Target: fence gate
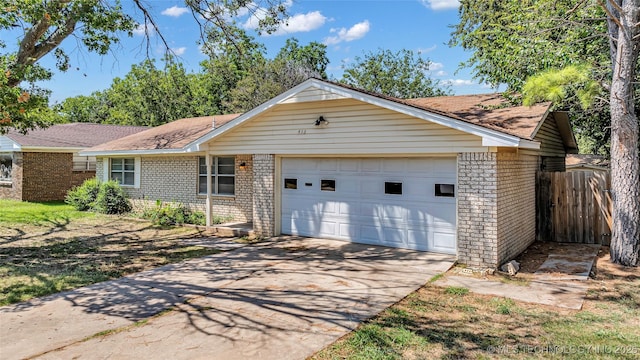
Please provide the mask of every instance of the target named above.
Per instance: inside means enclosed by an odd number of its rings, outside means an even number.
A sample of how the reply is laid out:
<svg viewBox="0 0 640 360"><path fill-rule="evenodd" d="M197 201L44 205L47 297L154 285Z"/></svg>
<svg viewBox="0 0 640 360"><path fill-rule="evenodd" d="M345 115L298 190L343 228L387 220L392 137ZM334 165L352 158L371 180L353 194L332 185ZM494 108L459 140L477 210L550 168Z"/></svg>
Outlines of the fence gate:
<svg viewBox="0 0 640 360"><path fill-rule="evenodd" d="M610 189L610 176L608 172L598 171L552 172L540 171L537 175L536 188L537 234L538 240L547 241L609 245L611 234L611 218L612 202L608 189Z"/></svg>

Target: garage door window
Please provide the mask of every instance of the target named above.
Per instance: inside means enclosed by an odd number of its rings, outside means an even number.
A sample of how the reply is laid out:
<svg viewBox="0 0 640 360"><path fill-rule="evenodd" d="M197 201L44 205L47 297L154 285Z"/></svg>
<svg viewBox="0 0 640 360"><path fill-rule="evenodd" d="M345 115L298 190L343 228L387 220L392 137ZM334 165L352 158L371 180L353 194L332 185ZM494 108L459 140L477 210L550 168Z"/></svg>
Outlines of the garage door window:
<svg viewBox="0 0 640 360"><path fill-rule="evenodd" d="M321 191L335 191L336 181L334 180L321 180Z"/></svg>
<svg viewBox="0 0 640 360"><path fill-rule="evenodd" d="M285 178L284 183L284 188L287 189L297 189L297 179L291 178Z"/></svg>
<svg viewBox="0 0 640 360"><path fill-rule="evenodd" d="M435 196L440 197L455 197L455 186L452 184L435 184Z"/></svg>
<svg viewBox="0 0 640 360"><path fill-rule="evenodd" d="M400 182L385 182L385 194L398 195L402 195L402 183Z"/></svg>

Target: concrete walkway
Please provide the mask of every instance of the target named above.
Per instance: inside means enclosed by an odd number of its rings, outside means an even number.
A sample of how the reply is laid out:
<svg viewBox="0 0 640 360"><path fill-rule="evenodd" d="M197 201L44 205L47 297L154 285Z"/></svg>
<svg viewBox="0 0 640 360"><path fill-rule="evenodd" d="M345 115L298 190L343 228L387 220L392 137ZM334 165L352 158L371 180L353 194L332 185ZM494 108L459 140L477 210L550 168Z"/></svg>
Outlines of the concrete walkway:
<svg viewBox="0 0 640 360"><path fill-rule="evenodd" d="M231 251L167 266L113 281L98 284L40 299L0 308L0 359L38 358L47 359L155 359L160 358L183 359L304 359L355 328L359 322L373 316L421 286L433 276L450 268L454 260L452 256L315 239L296 239L290 237L238 248L228 242L219 245ZM173 310L154 317L167 309Z"/></svg>
<svg viewBox="0 0 640 360"><path fill-rule="evenodd" d="M562 253L550 253L546 260L533 275L528 285L518 285L469 276L447 275L434 283L442 287L451 286L464 287L475 293L489 295L494 295L509 298L520 301L535 303L577 310L581 309L589 286L587 281L600 245L589 245L575 244L562 247Z"/></svg>

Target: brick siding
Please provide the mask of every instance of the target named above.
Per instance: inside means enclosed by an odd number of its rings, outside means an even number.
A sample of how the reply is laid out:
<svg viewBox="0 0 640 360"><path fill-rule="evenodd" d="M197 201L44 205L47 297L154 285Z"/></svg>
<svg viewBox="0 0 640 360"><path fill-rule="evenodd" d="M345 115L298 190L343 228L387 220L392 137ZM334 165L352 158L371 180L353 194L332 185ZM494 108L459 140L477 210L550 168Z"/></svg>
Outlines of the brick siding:
<svg viewBox="0 0 640 360"><path fill-rule="evenodd" d="M498 153L498 186L497 190L498 198L497 209L498 213L498 265L510 260L519 254L535 241L536 233L535 204L535 185L536 171L539 165L538 156L519 155L515 153Z"/></svg>
<svg viewBox="0 0 640 360"><path fill-rule="evenodd" d="M497 177L497 153L460 153L458 157L458 217L457 232L458 261L473 267L497 267L498 259L497 252L498 248L497 239L498 228L497 193L498 186Z"/></svg>
<svg viewBox="0 0 640 360"><path fill-rule="evenodd" d="M199 156L183 156L179 157L142 157L140 163L140 188L124 187L135 208L139 209L149 206L155 206L157 199L164 202L181 203L195 210L206 212L206 195L198 195L199 161ZM236 156L235 183L235 196L212 196L212 214L222 216L231 216L234 221L249 221L252 217L252 163L250 155ZM96 173L99 179L104 179L104 170L103 163L108 159L98 158ZM239 166L243 161L246 165L246 169L240 170Z"/></svg>
<svg viewBox="0 0 640 360"><path fill-rule="evenodd" d="M11 183L5 182L0 183L0 198L18 200L22 200L23 166L23 152L12 152L12 179Z"/></svg>
<svg viewBox="0 0 640 360"><path fill-rule="evenodd" d="M528 247L535 239L535 175L538 164L538 157L521 155L514 153L463 153L458 155L458 261L473 267L496 267L516 256Z"/></svg>
<svg viewBox="0 0 640 360"><path fill-rule="evenodd" d="M274 155L266 154L257 154L253 156L253 187L254 191L253 202L253 228L257 236L275 236L275 230L275 160Z"/></svg>

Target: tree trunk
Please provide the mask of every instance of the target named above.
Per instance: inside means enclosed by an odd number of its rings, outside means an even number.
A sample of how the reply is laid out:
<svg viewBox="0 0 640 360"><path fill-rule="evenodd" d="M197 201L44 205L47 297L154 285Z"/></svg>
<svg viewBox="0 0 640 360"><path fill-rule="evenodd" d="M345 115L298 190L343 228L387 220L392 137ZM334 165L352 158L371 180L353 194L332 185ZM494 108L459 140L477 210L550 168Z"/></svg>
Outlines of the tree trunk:
<svg viewBox="0 0 640 360"><path fill-rule="evenodd" d="M611 111L611 182L613 202L613 225L610 252L612 262L628 266L637 266L640 252L640 167L638 147L639 135L638 121L634 107L634 91L635 71L640 49L640 32L638 23L640 19L640 0L610 0L620 5L616 31L612 31L611 21L609 31L614 45L612 51L613 72L610 97Z"/></svg>

